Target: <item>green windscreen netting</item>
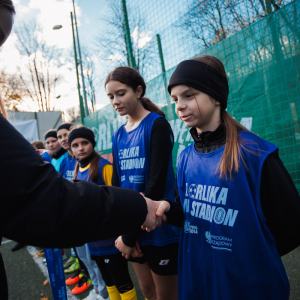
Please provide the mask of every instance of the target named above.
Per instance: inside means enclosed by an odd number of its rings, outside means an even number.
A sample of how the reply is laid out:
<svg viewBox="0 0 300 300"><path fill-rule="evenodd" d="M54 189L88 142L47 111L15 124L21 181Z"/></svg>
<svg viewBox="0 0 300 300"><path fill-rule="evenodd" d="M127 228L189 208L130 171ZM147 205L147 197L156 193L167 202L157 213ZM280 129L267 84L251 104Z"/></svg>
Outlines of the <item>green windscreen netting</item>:
<svg viewBox="0 0 300 300"><path fill-rule="evenodd" d="M229 79L230 93L227 110L234 118L256 134L278 146L281 158L300 192L300 89L299 85L300 61L300 1L212 0L201 1L155 0L148 1L126 0L127 12L134 59L137 68L145 78L147 85L146 95L163 109L174 131L175 143L173 154L173 161L176 171L176 161L179 153L192 142L188 129L176 116L172 102L166 91L166 84L175 67L180 61L203 54L210 54L219 58L224 64ZM130 61L126 39L122 1L92 1L81 11L83 20L87 15L90 20L78 28L90 74L87 79L87 88L93 91L98 110L84 118L84 124L93 129L97 137L97 150L109 158L112 151L111 135L126 119L118 117L110 106L103 86L105 78L111 70L120 65L128 65ZM159 55L157 33L161 42L162 56ZM162 58L166 72L163 73Z"/></svg>

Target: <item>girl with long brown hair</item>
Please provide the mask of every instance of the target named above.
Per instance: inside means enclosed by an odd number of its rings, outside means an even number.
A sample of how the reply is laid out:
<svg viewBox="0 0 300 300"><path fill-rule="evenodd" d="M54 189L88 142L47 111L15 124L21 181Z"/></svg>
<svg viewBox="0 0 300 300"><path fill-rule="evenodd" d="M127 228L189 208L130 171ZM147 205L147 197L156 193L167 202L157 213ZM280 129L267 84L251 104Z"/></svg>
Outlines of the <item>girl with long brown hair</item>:
<svg viewBox="0 0 300 300"><path fill-rule="evenodd" d="M172 163L173 133L162 111L151 101L144 97L146 90L146 85L142 77L135 69L128 67L119 67L112 71L105 80L105 88L111 104L120 116L127 116L128 121L126 125L120 127L114 134L112 140L113 146L114 168L112 181L114 186L119 186L139 191L151 199L158 200L164 197L174 199L174 192L175 178ZM142 291L146 299L177 300L177 273L179 229L164 223L162 227L151 233L135 232L118 238L116 245L126 258L130 260L137 275Z"/></svg>
<svg viewBox="0 0 300 300"><path fill-rule="evenodd" d="M229 89L227 76L223 64L213 56L204 55L194 59L181 62L174 71L169 83L168 90L175 103L175 109L178 116L190 130L194 143L187 147L178 157L177 178L178 204L163 202L156 213L169 223L182 227L179 251L179 298L183 300L198 299L214 300L219 299L230 300L234 299L259 300L271 299L284 300L289 299L289 283L280 256L292 250L300 244L299 233L300 223L299 219L300 207L299 196L292 180L278 156L278 147L262 139L242 126L226 112Z"/></svg>

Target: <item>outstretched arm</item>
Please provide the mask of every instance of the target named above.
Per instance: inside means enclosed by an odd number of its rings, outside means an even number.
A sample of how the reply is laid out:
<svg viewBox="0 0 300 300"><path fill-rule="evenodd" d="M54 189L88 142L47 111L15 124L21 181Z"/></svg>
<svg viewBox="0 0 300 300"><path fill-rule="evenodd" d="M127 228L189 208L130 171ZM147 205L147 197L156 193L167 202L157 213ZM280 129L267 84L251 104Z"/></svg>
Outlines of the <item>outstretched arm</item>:
<svg viewBox="0 0 300 300"><path fill-rule="evenodd" d="M0 178L1 195L0 200L1 205L0 218L0 235L25 244L34 245L51 248L51 247L60 248L81 245L90 241L105 239L136 230L145 222L155 227L156 220L154 216L155 210L151 201L146 201L140 194L133 190L101 186L86 182L72 183L66 180L49 164L44 164L42 159L34 149L12 125L0 115L0 156L2 163ZM85 230L84 235L79 234L74 228L78 228L79 223L88 225L95 230ZM148 209L149 213L146 220Z"/></svg>

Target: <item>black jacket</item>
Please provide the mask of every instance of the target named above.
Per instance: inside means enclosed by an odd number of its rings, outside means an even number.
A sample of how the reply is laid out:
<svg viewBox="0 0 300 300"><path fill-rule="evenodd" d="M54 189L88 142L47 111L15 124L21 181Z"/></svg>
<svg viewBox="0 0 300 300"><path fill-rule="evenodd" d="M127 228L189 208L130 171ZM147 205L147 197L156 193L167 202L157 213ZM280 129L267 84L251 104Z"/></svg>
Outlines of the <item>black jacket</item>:
<svg viewBox="0 0 300 300"><path fill-rule="evenodd" d="M1 162L0 183L1 194L0 199L1 206L0 215L0 237L5 237L24 244L49 248L63 248L79 246L91 241L106 239L137 230L144 223L147 213L147 206L143 197L134 190L103 186L99 186L88 182L79 182L73 183L62 178L61 174L57 173L51 164L45 164L42 159L34 149L12 125L0 115L0 158ZM7 300L7 292L5 284L5 273L2 262L2 258L0 256L0 300ZM78 222L87 224L98 230L86 231L82 236L72 229L78 225Z"/></svg>

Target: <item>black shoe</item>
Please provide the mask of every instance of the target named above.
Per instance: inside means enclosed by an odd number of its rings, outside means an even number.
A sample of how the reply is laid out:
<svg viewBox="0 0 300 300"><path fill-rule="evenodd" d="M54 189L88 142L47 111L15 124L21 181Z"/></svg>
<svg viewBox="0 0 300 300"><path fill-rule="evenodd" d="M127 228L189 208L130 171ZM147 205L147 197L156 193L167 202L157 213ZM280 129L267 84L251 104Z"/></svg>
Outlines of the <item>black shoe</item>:
<svg viewBox="0 0 300 300"><path fill-rule="evenodd" d="M17 243L12 249L11 247L11 251L14 252L26 246L26 245L19 243Z"/></svg>

